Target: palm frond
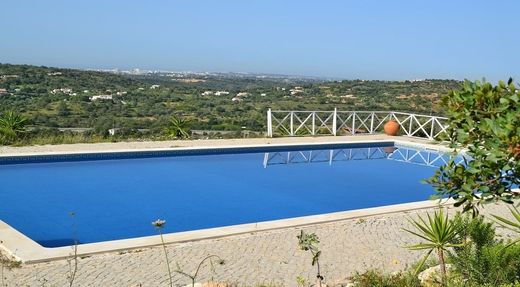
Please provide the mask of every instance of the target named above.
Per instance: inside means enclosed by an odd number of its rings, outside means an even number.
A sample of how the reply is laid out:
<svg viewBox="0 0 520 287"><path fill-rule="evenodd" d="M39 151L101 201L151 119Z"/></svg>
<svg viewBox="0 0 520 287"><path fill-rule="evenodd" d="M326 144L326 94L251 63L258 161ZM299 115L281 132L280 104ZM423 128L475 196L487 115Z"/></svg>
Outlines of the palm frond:
<svg viewBox="0 0 520 287"><path fill-rule="evenodd" d="M419 216L417 220L409 219L409 221L416 230L404 229L403 230L425 241L423 243L407 246L408 249L415 250L432 248L439 248L443 249L456 246L450 243L454 239L457 234L457 232L454 225L447 215L441 210L439 211L435 211L433 215L427 214L426 218Z"/></svg>
<svg viewBox="0 0 520 287"><path fill-rule="evenodd" d="M435 249L432 249L428 251L426 255L422 258L417 267L415 270L415 273L416 275L419 274L419 273L423 267L425 263L433 251Z"/></svg>
<svg viewBox="0 0 520 287"><path fill-rule="evenodd" d="M520 234L520 212L517 207L513 206L510 210L512 217L513 215L514 221L497 215L492 215L492 217L496 219L496 223L503 227L516 232Z"/></svg>
<svg viewBox="0 0 520 287"><path fill-rule="evenodd" d="M505 228L513 231L520 234L520 210L515 206L514 206L510 209L511 215L512 215L514 219L512 220L496 215L491 216L495 219L494 222ZM505 248L507 248L518 243L520 243L520 238L517 238L517 239L510 242Z"/></svg>

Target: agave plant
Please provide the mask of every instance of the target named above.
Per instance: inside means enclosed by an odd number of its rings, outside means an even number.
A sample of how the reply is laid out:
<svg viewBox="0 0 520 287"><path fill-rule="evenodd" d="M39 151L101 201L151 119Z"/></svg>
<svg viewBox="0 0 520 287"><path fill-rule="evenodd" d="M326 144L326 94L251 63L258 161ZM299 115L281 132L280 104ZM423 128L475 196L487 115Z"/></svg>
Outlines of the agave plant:
<svg viewBox="0 0 520 287"><path fill-rule="evenodd" d="M513 206L510 210L511 213L514 219L512 220L507 219L496 215L491 215L495 218L495 222L502 226L503 227L511 230L520 234L520 211L517 207ZM508 246L510 246L517 243L520 243L520 237L509 244Z"/></svg>
<svg viewBox="0 0 520 287"><path fill-rule="evenodd" d="M441 278L443 286L446 286L446 267L444 254L447 249L453 247L461 246L461 244L452 244L453 240L457 235L457 231L455 226L451 220L449 219L447 214L445 215L442 209L434 212L433 216L427 213L427 220L423 219L420 215L418 220L410 219L410 223L415 227L415 231L407 229L404 230L424 240L424 242L406 247L411 250L427 250L426 254L420 262L416 270L416 274L423 267L425 262L434 251L436 251L438 258L441 271Z"/></svg>
<svg viewBox="0 0 520 287"><path fill-rule="evenodd" d="M189 132L189 121L183 118L178 117L176 116L172 116L169 121L165 131L168 136L174 138L186 139L190 137Z"/></svg>
<svg viewBox="0 0 520 287"><path fill-rule="evenodd" d="M13 111L8 111L3 114L0 118L0 138L6 142L10 142L14 140L20 133L24 132L27 123L27 119L20 114Z"/></svg>

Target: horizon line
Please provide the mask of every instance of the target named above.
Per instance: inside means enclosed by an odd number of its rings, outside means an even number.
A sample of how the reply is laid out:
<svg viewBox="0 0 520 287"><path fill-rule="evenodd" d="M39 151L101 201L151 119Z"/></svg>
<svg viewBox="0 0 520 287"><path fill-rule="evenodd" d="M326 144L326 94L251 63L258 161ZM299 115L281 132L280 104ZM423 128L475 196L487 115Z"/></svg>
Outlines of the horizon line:
<svg viewBox="0 0 520 287"><path fill-rule="evenodd" d="M130 68L122 67L113 67L109 68L95 67L65 66L46 65L22 63L14 63L0 62L0 64L13 65L22 65L58 69L64 69L88 71L106 72L107 73L118 71L125 72L130 72L134 70L141 70L145 73L171 73L204 74L240 74L256 76L272 76L278 78L288 77L293 78L300 78L315 79L331 81L354 81L358 80L365 81L382 81L393 82L416 81L439 80L450 80L462 82L468 78L461 79L453 78L437 78L419 77L403 79L392 79L394 80L386 79L350 78L338 76L317 76L313 75L291 74L274 73L264 72L231 71L212 71L208 70L204 71L190 70L172 70L161 68L146 68L134 67ZM485 77L480 80L487 81Z"/></svg>

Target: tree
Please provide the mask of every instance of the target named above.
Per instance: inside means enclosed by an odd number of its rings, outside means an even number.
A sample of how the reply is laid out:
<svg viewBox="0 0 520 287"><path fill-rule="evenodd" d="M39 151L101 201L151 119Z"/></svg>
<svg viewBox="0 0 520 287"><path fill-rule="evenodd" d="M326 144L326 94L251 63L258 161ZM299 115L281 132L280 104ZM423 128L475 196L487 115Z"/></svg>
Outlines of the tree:
<svg viewBox="0 0 520 287"><path fill-rule="evenodd" d="M57 108L57 112L58 116L65 117L70 115L70 111L65 101L60 101Z"/></svg>
<svg viewBox="0 0 520 287"><path fill-rule="evenodd" d="M12 143L21 133L25 131L25 128L27 123L27 119L20 114L13 111L8 111L3 114L0 118L0 141L6 143Z"/></svg>
<svg viewBox="0 0 520 287"><path fill-rule="evenodd" d="M515 199L520 198L520 193L513 188L520 185L520 93L511 78L507 84L501 81L496 87L487 82L475 82L465 81L461 89L452 91L442 98L442 103L449 117L449 125L447 132L452 147L459 151L464 150L464 163L456 164L454 159L444 166L437 170L434 176L427 180L436 190L440 196L447 196L456 199L456 206L464 206L464 211L472 210L474 214L478 213L478 206L483 203L501 201L512 204Z"/></svg>
<svg viewBox="0 0 520 287"><path fill-rule="evenodd" d="M187 139L190 137L189 130L189 121L183 118L178 117L176 116L172 116L169 121L167 126L165 130L167 136L174 138L183 139Z"/></svg>

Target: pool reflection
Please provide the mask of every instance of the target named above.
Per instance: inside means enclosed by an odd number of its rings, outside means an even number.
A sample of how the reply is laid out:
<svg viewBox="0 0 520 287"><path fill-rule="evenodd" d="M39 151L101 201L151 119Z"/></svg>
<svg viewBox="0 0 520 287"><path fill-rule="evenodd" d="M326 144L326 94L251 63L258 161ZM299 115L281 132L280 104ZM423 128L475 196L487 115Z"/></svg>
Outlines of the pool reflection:
<svg viewBox="0 0 520 287"><path fill-rule="evenodd" d="M268 152L264 153L263 166L266 168L272 165L283 165L309 163L327 163L331 165L335 162L340 162L356 160L390 160L432 167L439 167L448 163L453 156L452 154L434 150L422 149L415 149L410 147L400 146L388 146L386 147L377 147L359 148L339 149L317 150L296 151ZM463 161L463 157L457 156L455 160L458 164Z"/></svg>

